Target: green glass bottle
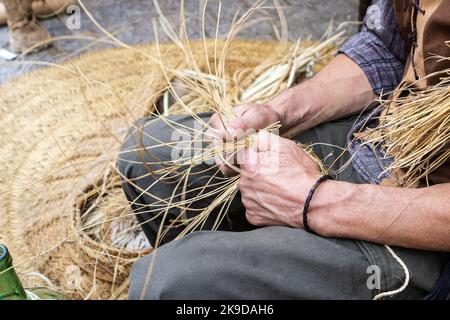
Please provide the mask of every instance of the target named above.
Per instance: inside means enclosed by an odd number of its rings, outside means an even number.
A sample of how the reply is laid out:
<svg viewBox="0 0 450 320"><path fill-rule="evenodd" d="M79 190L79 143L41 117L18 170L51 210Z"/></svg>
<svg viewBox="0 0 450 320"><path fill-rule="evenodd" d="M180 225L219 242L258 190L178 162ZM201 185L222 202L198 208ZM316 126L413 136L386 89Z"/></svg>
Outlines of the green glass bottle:
<svg viewBox="0 0 450 320"><path fill-rule="evenodd" d="M12 265L12 259L7 249L4 245L0 245L0 300L26 300L27 296L26 292L21 283Z"/></svg>
<svg viewBox="0 0 450 320"><path fill-rule="evenodd" d="M68 298L64 295L56 291L42 287L32 288L25 290L13 267L12 258L6 246L0 244L0 300L67 300Z"/></svg>

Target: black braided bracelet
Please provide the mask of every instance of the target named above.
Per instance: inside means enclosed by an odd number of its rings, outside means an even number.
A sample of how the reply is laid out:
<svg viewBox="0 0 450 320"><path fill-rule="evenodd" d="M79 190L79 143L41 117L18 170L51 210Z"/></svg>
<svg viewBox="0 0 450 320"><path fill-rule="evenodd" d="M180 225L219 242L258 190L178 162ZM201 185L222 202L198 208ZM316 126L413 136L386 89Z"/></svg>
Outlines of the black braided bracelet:
<svg viewBox="0 0 450 320"><path fill-rule="evenodd" d="M324 175L318 179L312 187L305 201L304 207L303 210L303 220L304 230L311 233L316 234L313 230L311 230L308 224L308 212L310 204L315 192L320 185L320 184L326 180L332 180L332 177L329 175Z"/></svg>

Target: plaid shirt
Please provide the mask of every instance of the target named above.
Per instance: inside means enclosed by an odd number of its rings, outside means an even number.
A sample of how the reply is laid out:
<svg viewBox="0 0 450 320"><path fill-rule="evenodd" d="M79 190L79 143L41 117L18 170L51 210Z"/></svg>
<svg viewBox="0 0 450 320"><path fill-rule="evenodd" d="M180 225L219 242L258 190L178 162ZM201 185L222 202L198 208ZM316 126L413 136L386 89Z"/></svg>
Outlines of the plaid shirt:
<svg viewBox="0 0 450 320"><path fill-rule="evenodd" d="M376 0L368 10L366 14L362 31L350 38L341 48L338 52L346 55L358 64L365 73L375 93L380 94L392 91L400 82L404 71L407 54L406 44L401 35L396 20L392 0ZM356 122L348 137L349 150L353 157L353 165L355 169L367 183L378 184L389 175L384 171L393 161L385 157L380 149L361 144L360 140L354 139L354 133L361 131L366 127L372 127L376 126L375 118L379 115L381 110L374 108L368 115Z"/></svg>

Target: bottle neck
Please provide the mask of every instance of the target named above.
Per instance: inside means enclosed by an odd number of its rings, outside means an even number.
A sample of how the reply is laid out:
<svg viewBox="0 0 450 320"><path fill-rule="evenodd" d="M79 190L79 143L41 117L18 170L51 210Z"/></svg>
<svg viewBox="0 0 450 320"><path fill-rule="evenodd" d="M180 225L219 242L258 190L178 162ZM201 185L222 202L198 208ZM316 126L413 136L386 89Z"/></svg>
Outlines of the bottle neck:
<svg viewBox="0 0 450 320"><path fill-rule="evenodd" d="M27 300L27 295L12 265L12 259L7 249L4 245L0 245L0 300Z"/></svg>

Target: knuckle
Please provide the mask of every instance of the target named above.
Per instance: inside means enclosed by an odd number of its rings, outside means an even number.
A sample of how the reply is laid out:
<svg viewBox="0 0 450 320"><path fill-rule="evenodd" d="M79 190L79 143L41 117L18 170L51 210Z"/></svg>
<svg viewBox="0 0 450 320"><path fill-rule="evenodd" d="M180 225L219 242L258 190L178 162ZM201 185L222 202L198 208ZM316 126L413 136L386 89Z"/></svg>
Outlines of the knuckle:
<svg viewBox="0 0 450 320"><path fill-rule="evenodd" d="M215 113L214 113L209 120L209 123L213 123L217 121L218 117L219 116Z"/></svg>
<svg viewBox="0 0 450 320"><path fill-rule="evenodd" d="M245 165L241 165L241 169L247 173L253 175L257 173L257 165L255 162L257 161L254 159L248 159L244 160L246 161ZM244 187L248 185L248 182L249 178L245 176L247 175L242 175L240 179L241 181L239 182L244 184L243 185ZM244 177L245 181L246 182L241 182L243 179Z"/></svg>
<svg viewBox="0 0 450 320"><path fill-rule="evenodd" d="M246 119L241 118L237 118L233 123L232 127L236 130L240 130L245 132L247 129L247 124L245 120Z"/></svg>
<svg viewBox="0 0 450 320"><path fill-rule="evenodd" d="M239 187L241 190L242 195L243 193L243 197L244 199L244 195L246 191L246 188L248 184L248 178L243 175L239 178Z"/></svg>
<svg viewBox="0 0 450 320"><path fill-rule="evenodd" d="M251 104L242 104L233 108L233 112L235 116L240 117L244 114L251 108Z"/></svg>
<svg viewBox="0 0 450 320"><path fill-rule="evenodd" d="M248 212L251 208L251 203L247 197L243 196L242 197L242 203L247 210Z"/></svg>
<svg viewBox="0 0 450 320"><path fill-rule="evenodd" d="M261 226L262 224L262 222L258 216L253 213L253 211L249 210L247 210L246 213L246 218L249 223L255 226Z"/></svg>
<svg viewBox="0 0 450 320"><path fill-rule="evenodd" d="M243 115L246 117L260 117L262 113L262 111L261 107L257 105L253 105L252 107L248 109L246 113Z"/></svg>
<svg viewBox="0 0 450 320"><path fill-rule="evenodd" d="M249 223L254 224L255 224L257 219L254 214L253 214L251 210L246 210L246 218Z"/></svg>

